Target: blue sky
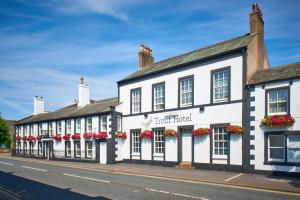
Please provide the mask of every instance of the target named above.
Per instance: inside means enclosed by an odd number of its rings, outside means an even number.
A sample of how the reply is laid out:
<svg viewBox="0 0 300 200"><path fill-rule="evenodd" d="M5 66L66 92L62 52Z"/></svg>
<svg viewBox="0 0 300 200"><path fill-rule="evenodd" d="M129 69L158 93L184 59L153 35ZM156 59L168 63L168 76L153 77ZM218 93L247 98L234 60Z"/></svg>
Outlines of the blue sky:
<svg viewBox="0 0 300 200"><path fill-rule="evenodd" d="M249 33L249 15L252 1L229 0L225 1L175 0L164 1L156 0L148 1L134 0L0 0L0 110L2 117L10 119L18 119L30 115L33 110L33 97L37 95L46 98L46 110L53 110L72 103L77 97L77 87L80 76L84 76L91 90L91 99L98 99L117 96L116 81L137 69L138 51L139 44L143 43L152 48L156 61L209 45L244 34ZM300 1L273 1L257 1L262 10L265 24L265 39L270 65L275 66L300 61Z"/></svg>

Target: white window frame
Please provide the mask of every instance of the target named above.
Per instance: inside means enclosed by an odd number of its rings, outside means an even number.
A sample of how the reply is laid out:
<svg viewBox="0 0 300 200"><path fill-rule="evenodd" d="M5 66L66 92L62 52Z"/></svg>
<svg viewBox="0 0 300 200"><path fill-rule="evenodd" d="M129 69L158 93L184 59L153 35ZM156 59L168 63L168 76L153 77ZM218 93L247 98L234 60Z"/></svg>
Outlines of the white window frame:
<svg viewBox="0 0 300 200"><path fill-rule="evenodd" d="M289 106L289 92L288 88L283 88L279 89L280 88L276 89L271 89L271 90L267 92L267 106L268 116L277 115L283 115L288 114ZM287 98L288 99L284 100L279 101L278 99L279 95L278 97L280 91L283 91L287 93ZM286 111L284 112L278 112L278 108L280 103L286 103ZM270 102L270 93L277 93L276 96L276 101L272 102ZM277 104L276 108L277 112L269 112L271 111L270 106L272 104Z"/></svg>
<svg viewBox="0 0 300 200"><path fill-rule="evenodd" d="M62 134L62 121L58 121L57 124L57 133L55 134Z"/></svg>
<svg viewBox="0 0 300 200"><path fill-rule="evenodd" d="M165 83L158 83L153 85L153 110L156 111L160 110L164 110L165 106Z"/></svg>
<svg viewBox="0 0 300 200"><path fill-rule="evenodd" d="M24 155L27 155L28 151L28 149L27 142L23 142Z"/></svg>
<svg viewBox="0 0 300 200"><path fill-rule="evenodd" d="M121 115L117 115L117 131L122 131L122 119Z"/></svg>
<svg viewBox="0 0 300 200"><path fill-rule="evenodd" d="M49 135L53 135L53 123L51 121L49 124Z"/></svg>
<svg viewBox="0 0 300 200"><path fill-rule="evenodd" d="M214 71L212 75L213 77L213 96L212 94L213 102L215 103L220 102L224 102L229 101L230 93L230 70L228 69L224 69L222 70L218 70ZM220 95L218 96L221 97L217 99L216 96L217 89L221 90L219 91ZM226 80L225 75L226 71L227 73L227 82L224 80ZM218 78L218 84L216 84L216 78ZM225 97L225 93L227 89L227 97ZM222 76L220 80L218 76ZM221 79L222 85L219 83Z"/></svg>
<svg viewBox="0 0 300 200"><path fill-rule="evenodd" d="M88 133L92 133L93 129L92 117L88 117L87 119L86 117L87 123L86 122L87 127L87 131Z"/></svg>
<svg viewBox="0 0 300 200"><path fill-rule="evenodd" d="M67 130L66 134L71 134L72 130L72 123L70 119L66 121L66 125L67 127L66 132Z"/></svg>
<svg viewBox="0 0 300 200"><path fill-rule="evenodd" d="M132 89L131 92L131 113L133 114L137 113L141 113L141 88L135 88L137 89Z"/></svg>
<svg viewBox="0 0 300 200"><path fill-rule="evenodd" d="M72 153L71 148L71 141L65 141L66 155L66 157L71 157L71 151Z"/></svg>
<svg viewBox="0 0 300 200"><path fill-rule="evenodd" d="M27 136L28 134L27 129L27 125L25 125L23 126L24 136Z"/></svg>
<svg viewBox="0 0 300 200"><path fill-rule="evenodd" d="M228 157L228 156L229 148L228 150L229 145L228 145L230 141L229 140L228 133L226 131L226 127L222 126L218 127L213 127L213 133L212 137L213 141L213 158L227 159ZM220 133L219 132L216 134L223 135L225 135L223 136L228 138L223 140L219 139L217 140L215 139L216 129L221 129L222 127L223 131L224 132ZM221 151L225 152L225 148L227 152L227 154L220 154ZM216 147L215 142L217 142L219 144L218 147ZM216 148L218 150L218 154L215 153ZM225 141L227 144L226 148L225 146ZM220 148L220 144L223 144L222 148L221 146Z"/></svg>
<svg viewBox="0 0 300 200"><path fill-rule="evenodd" d="M77 118L75 121L75 124L76 128L75 133L81 133L81 118Z"/></svg>
<svg viewBox="0 0 300 200"><path fill-rule="evenodd" d="M103 131L108 131L108 116L106 115L102 116L100 118L100 130Z"/></svg>
<svg viewBox="0 0 300 200"><path fill-rule="evenodd" d="M38 142L38 149L39 155L43 155L43 143L42 142Z"/></svg>
<svg viewBox="0 0 300 200"><path fill-rule="evenodd" d="M299 160L295 159L289 159L289 152L291 149L294 150L299 150L300 152L300 147L290 147L290 137L292 136L296 136L300 137L299 135L294 135L290 134L292 135L287 135L287 149L286 147L287 155L287 162L298 163L300 163L300 158Z"/></svg>
<svg viewBox="0 0 300 200"><path fill-rule="evenodd" d="M279 135L275 134L277 135L270 134L268 137L268 161L275 162L273 161L278 162L285 162L285 153L286 149L285 144L285 135L281 134ZM283 147L270 147L270 137L282 137L283 139ZM275 159L270 157L271 152L270 149L281 149L285 150L283 152L283 159Z"/></svg>
<svg viewBox="0 0 300 200"><path fill-rule="evenodd" d="M85 146L86 150L85 148L86 152L86 158L92 158L93 154L93 145L92 141L87 141L85 142ZM89 149L88 144L90 144L91 145Z"/></svg>
<svg viewBox="0 0 300 200"><path fill-rule="evenodd" d="M153 140L154 144L154 156L163 156L164 152L164 131L162 130L155 130L154 132L153 130L154 136Z"/></svg>
<svg viewBox="0 0 300 200"><path fill-rule="evenodd" d="M193 91L194 86L193 88L194 81L193 80L193 76L190 76L185 78L180 78L179 81L179 88L180 96L179 94L180 107L185 107L193 105L193 100L194 96ZM182 102L184 101L184 98L186 102ZM190 102L187 101L190 99Z"/></svg>
<svg viewBox="0 0 300 200"><path fill-rule="evenodd" d="M29 142L29 153L30 155L34 154L34 143L33 142Z"/></svg>
<svg viewBox="0 0 300 200"><path fill-rule="evenodd" d="M141 141L139 133L140 134L138 131L134 131L131 133L132 147L132 155L140 155L141 151Z"/></svg>
<svg viewBox="0 0 300 200"><path fill-rule="evenodd" d="M35 135L34 130L34 125L32 125L34 124L30 125L30 128L31 130L30 129L31 135Z"/></svg>
<svg viewBox="0 0 300 200"><path fill-rule="evenodd" d="M81 158L81 141L75 141L74 144L75 157L77 158Z"/></svg>

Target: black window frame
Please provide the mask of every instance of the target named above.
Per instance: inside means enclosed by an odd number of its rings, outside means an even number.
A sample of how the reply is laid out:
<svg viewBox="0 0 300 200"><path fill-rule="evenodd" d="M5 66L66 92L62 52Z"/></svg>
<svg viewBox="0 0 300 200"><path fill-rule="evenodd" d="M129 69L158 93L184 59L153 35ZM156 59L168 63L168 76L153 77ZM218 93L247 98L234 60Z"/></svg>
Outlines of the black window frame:
<svg viewBox="0 0 300 200"><path fill-rule="evenodd" d="M140 114L142 111L142 91L141 87L136 88L132 89L130 91L130 114ZM133 113L132 99L132 95L134 91L140 91L140 108L139 112L137 112Z"/></svg>
<svg viewBox="0 0 300 200"><path fill-rule="evenodd" d="M152 85L152 109L153 113L155 111L161 111L165 110L166 95L165 94L166 94L165 90L166 90L165 86L165 82L161 82L153 84ZM164 95L163 102L163 109L159 110L155 110L155 101L154 96L155 94L154 89L156 86L160 86L158 85L163 85L164 89L163 93Z"/></svg>
<svg viewBox="0 0 300 200"><path fill-rule="evenodd" d="M81 158L82 157L81 152L81 141L75 141L73 142L74 146L74 158ZM79 143L80 145L80 156L77 156L76 153L76 144Z"/></svg>
<svg viewBox="0 0 300 200"><path fill-rule="evenodd" d="M65 156L66 158L70 158L72 154L71 141L65 141ZM68 157L67 150L67 144L71 144L70 145L71 152L69 156Z"/></svg>
<svg viewBox="0 0 300 200"><path fill-rule="evenodd" d="M268 100L268 96L269 92L280 90L287 90L288 94L287 107L287 115L290 115L290 86L286 86L282 87L279 87L267 89L265 89L265 116L271 116L273 115L269 115L268 112L269 107L268 104L269 103ZM274 115L276 115L275 113Z"/></svg>
<svg viewBox="0 0 300 200"><path fill-rule="evenodd" d="M193 107L194 105L194 75L190 75L186 76L178 78L178 108L184 108ZM187 79L191 79L192 81L192 104L190 105L185 106L181 106L181 89L180 85L182 80L186 80Z"/></svg>
<svg viewBox="0 0 300 200"><path fill-rule="evenodd" d="M85 141L85 158L88 159L92 159L93 157L93 142L91 141ZM92 156L90 157L87 156L87 144L90 143L92 144Z"/></svg>
<svg viewBox="0 0 300 200"><path fill-rule="evenodd" d="M227 67L218 68L218 69L211 70L211 74L210 83L211 81L210 88L210 103L213 104L221 104L225 102L230 102L231 100L231 66L227 66ZM214 99L214 73L223 71L227 70L228 70L228 99L225 101L219 101L215 102Z"/></svg>

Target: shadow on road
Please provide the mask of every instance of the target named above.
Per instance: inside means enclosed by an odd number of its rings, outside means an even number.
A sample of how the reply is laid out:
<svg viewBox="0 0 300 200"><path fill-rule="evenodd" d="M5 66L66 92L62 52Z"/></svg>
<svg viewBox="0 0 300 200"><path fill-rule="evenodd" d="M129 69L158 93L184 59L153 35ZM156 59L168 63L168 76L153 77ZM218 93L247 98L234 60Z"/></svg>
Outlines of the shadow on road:
<svg viewBox="0 0 300 200"><path fill-rule="evenodd" d="M66 189L63 189L34 181L13 175L12 173L8 173L2 172L0 170L0 185L11 192L17 194L22 197L26 199L39 200L43 199L44 200L60 199L73 200L109 200L108 198L100 197L92 197L77 193L69 190L71 189L70 188Z"/></svg>

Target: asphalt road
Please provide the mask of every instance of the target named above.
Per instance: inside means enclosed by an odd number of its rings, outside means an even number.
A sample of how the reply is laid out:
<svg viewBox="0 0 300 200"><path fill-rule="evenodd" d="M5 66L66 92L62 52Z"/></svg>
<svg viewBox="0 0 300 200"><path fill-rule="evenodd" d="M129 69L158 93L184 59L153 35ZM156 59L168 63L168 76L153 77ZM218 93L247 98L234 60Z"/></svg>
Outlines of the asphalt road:
<svg viewBox="0 0 300 200"><path fill-rule="evenodd" d="M265 192L252 190L233 188L223 186L211 185L200 183L183 182L179 181L129 175L117 172L113 173L106 172L92 171L81 169L74 169L65 167L11 160L0 158L0 200L4 199L4 195L6 190L6 195L10 195L14 194L16 198L43 200L58 199L74 200L79 199L83 200L88 199L105 199L136 200L177 199L195 199L224 200L228 199L233 200L263 199L268 200L275 200L300 199L300 195L290 195L273 192Z"/></svg>

